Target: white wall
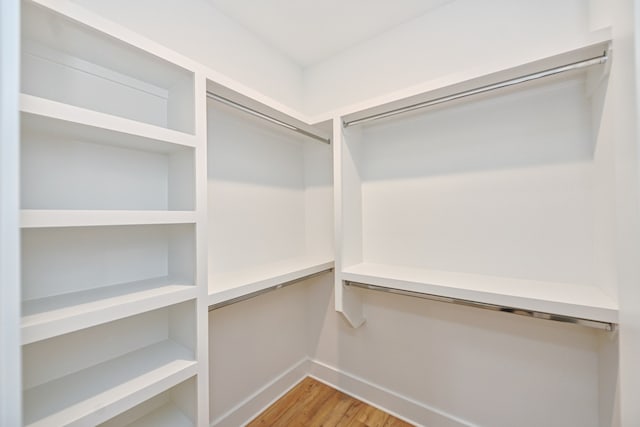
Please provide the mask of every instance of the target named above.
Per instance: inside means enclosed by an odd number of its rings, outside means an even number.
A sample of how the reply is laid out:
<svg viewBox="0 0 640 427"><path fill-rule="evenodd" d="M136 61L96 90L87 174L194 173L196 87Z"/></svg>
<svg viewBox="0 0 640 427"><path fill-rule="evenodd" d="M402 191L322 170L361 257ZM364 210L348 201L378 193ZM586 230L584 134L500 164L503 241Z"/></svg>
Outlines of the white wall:
<svg viewBox="0 0 640 427"><path fill-rule="evenodd" d="M197 61L292 108L299 108L301 104L302 72L300 68L281 53L255 36L223 14L204 0L164 0L160 1L152 0L72 0L77 3L108 19L130 28L136 32Z"/></svg>
<svg viewBox="0 0 640 427"><path fill-rule="evenodd" d="M240 422L236 415L253 416L260 408L255 401L265 406L304 373L298 368L307 356L313 359L309 367L326 367L337 374L333 385L349 390L348 378L358 377L366 383L388 390L422 408L412 420L422 424L435 419L434 427L472 425L498 427L568 426L599 427L599 407L610 409L610 399L605 395L606 405L599 406L600 370L615 357L614 336L587 328L375 292L363 292L367 322L360 329L352 329L334 309L332 275L326 275L211 312L209 317L211 370L211 418L221 426L230 426ZM372 403L394 410L388 399L382 398Z"/></svg>
<svg viewBox="0 0 640 427"><path fill-rule="evenodd" d="M456 0L418 18L304 70L304 109L307 114L315 115L392 91L401 89L454 72L511 59L515 60L541 55L586 37L589 26L595 19L590 19L587 0L539 0L494 0L488 1Z"/></svg>
<svg viewBox="0 0 640 427"><path fill-rule="evenodd" d="M255 402L250 401L254 395L307 358L307 286L302 283L278 290L259 297L212 311L209 315L210 397L210 420L220 426L236 427L248 417L255 415L284 389L279 384L275 385L276 395L271 396L266 392L266 401L259 399ZM239 420L233 412L238 406L243 404L247 407L240 410ZM294 377L292 381L297 381L300 377Z"/></svg>
<svg viewBox="0 0 640 427"><path fill-rule="evenodd" d="M598 390L599 332L585 328L406 297L369 291L363 293L366 322L360 329L352 329L333 309L331 283L317 280L309 290L310 332L310 354L313 359L412 399L427 407L447 413L472 425L491 426L579 426L598 426Z"/></svg>

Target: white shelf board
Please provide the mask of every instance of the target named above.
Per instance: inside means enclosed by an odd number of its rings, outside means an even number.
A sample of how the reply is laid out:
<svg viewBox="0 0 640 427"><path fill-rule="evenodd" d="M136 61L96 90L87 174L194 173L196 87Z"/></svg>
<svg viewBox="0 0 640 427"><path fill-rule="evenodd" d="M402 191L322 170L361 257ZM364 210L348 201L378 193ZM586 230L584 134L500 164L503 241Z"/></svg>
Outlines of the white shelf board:
<svg viewBox="0 0 640 427"><path fill-rule="evenodd" d="M451 95L458 92L493 84L506 80L602 55L611 42L612 36L610 28L605 28L592 33L580 43L564 46L559 46L558 49L543 56L539 55L533 56L524 51L519 58L508 57L496 63L481 64L477 67L463 70L457 73L450 73L442 77L429 80L414 86L370 99L309 118L310 123L318 123L334 117L342 117L347 121L358 119L363 117L417 104L428 100Z"/></svg>
<svg viewBox="0 0 640 427"><path fill-rule="evenodd" d="M76 227L103 226L132 225L188 224L196 222L196 216L194 211L139 211L117 210L54 210L22 209L21 214L21 228Z"/></svg>
<svg viewBox="0 0 640 427"><path fill-rule="evenodd" d="M595 286L527 280L514 278L441 271L382 264L362 263L344 269L340 276L341 280L357 282L421 293L548 313L598 321L618 323L618 306L612 299Z"/></svg>
<svg viewBox="0 0 640 427"><path fill-rule="evenodd" d="M197 288L187 281L166 277L151 279L126 283L31 300L22 301L22 316L21 333L23 345L115 320L196 298Z"/></svg>
<svg viewBox="0 0 640 427"><path fill-rule="evenodd" d="M255 267L237 272L221 274L209 273L209 305L213 305L298 279L334 268L334 262L325 258L305 257L299 257Z"/></svg>
<svg viewBox="0 0 640 427"><path fill-rule="evenodd" d="M169 339L127 354L123 356L29 389L24 391L25 425L29 427L42 427L68 425L96 425L113 417L189 378L197 373L197 365L193 358L193 352Z"/></svg>
<svg viewBox="0 0 640 427"><path fill-rule="evenodd" d="M38 132L45 135L59 135L65 138L148 151L169 152L187 147L194 148L197 143L197 138L193 135L170 129L66 104L35 96L25 94L21 94L20 101L21 118L23 132Z"/></svg>
<svg viewBox="0 0 640 427"><path fill-rule="evenodd" d="M151 52L156 46L147 39L140 37L118 25L107 20L79 5L74 5L70 0L32 0L24 4L22 12L26 18L23 22L22 29L23 39L42 43L72 56L85 59L104 67L113 69L140 80L145 80L154 85L166 88L187 73L188 68L178 64L173 60L178 59L179 55L170 53L169 49L160 49L172 58L164 58Z"/></svg>
<svg viewBox="0 0 640 427"><path fill-rule="evenodd" d="M126 427L194 427L194 423L176 406L170 402L158 408L146 415L127 425Z"/></svg>

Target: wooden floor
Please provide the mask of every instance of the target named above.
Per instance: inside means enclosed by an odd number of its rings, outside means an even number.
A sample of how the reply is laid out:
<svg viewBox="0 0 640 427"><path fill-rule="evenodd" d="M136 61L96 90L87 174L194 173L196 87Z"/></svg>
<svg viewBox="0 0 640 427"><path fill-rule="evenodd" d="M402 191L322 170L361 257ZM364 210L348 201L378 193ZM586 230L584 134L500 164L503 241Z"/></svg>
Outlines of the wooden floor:
<svg viewBox="0 0 640 427"><path fill-rule="evenodd" d="M403 427L411 425L388 414L311 378L307 377L286 394L247 425L249 427L265 426L296 427L333 427L337 426L344 427Z"/></svg>

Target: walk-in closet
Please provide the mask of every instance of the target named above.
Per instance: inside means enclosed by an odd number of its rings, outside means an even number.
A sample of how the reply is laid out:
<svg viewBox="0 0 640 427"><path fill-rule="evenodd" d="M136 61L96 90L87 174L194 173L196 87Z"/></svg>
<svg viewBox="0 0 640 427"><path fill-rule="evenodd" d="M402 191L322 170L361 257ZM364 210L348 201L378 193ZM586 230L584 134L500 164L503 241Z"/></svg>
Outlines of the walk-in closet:
<svg viewBox="0 0 640 427"><path fill-rule="evenodd" d="M402 0L398 1L200 0L3 0L0 6L0 298L0 426L211 427L318 425L461 427L635 427L640 425L640 214L640 0Z"/></svg>

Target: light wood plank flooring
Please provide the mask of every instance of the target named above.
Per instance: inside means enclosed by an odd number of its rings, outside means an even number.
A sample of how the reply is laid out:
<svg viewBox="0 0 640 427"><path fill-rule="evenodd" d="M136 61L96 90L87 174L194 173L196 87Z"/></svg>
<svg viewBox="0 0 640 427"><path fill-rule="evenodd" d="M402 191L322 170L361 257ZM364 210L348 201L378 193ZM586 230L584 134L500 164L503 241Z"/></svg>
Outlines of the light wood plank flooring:
<svg viewBox="0 0 640 427"><path fill-rule="evenodd" d="M388 414L311 378L307 377L281 398L248 424L248 427L266 426L273 427L377 427L411 427L411 425Z"/></svg>

